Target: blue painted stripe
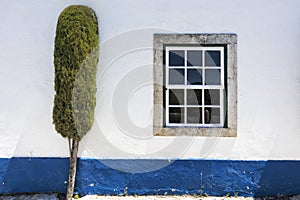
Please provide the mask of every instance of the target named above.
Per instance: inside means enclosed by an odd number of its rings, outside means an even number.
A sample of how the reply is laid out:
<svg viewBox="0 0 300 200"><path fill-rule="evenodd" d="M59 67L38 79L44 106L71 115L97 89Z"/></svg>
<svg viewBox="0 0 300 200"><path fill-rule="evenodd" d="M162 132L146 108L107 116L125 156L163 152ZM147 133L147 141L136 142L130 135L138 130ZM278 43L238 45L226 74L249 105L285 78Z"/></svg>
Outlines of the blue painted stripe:
<svg viewBox="0 0 300 200"><path fill-rule="evenodd" d="M129 194L172 194L204 194L220 196L230 193L232 195L238 192L239 195L248 196L275 196L279 194L287 195L300 194L300 161L247 161L225 160L177 160L170 163L169 160L108 160L86 159L79 159L77 178L75 190L81 194L121 194L125 191ZM14 158L8 159L2 158L0 161L0 193L21 193L28 192L32 193L41 192L65 192L67 179L69 162L67 158ZM156 166L164 166L166 167L153 171L149 170ZM136 171L141 171L142 168L150 172L138 173L133 173Z"/></svg>

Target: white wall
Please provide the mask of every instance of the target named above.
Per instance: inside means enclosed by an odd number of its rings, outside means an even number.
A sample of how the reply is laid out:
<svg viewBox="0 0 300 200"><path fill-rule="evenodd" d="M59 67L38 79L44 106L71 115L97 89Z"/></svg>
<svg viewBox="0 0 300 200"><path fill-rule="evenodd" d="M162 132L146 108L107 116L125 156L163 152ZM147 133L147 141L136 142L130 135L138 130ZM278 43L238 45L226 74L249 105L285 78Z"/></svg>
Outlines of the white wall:
<svg viewBox="0 0 300 200"><path fill-rule="evenodd" d="M56 133L52 124L52 112L54 93L54 76L53 55L55 31L58 15L66 6L74 4L84 4L93 8L98 16L100 25L101 46L96 113L94 127L82 141L80 155L84 157L102 158L187 158L246 159L300 159L300 69L299 65L300 47L300 0L253 0L249 1L231 0L226 1L212 0L149 0L126 0L72 1L0 0L0 16L1 20L0 35L0 157L25 156L68 156L67 142ZM236 33L238 37L238 136L234 138L180 137L152 137L152 130L152 59L152 35L159 32L206 33ZM119 107L124 101L128 106ZM130 123L123 123L126 119L130 119Z"/></svg>

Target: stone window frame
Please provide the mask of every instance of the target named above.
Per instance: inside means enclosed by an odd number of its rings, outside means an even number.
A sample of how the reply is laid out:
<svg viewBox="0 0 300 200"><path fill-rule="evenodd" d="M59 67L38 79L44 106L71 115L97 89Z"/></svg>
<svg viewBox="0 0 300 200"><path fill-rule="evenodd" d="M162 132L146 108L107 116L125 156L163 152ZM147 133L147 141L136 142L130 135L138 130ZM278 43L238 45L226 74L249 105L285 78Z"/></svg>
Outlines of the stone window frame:
<svg viewBox="0 0 300 200"><path fill-rule="evenodd" d="M154 136L195 136L228 137L237 137L237 35L232 33L216 34L177 34L153 34L153 47L154 65L153 69L154 87L153 129ZM227 106L226 111L226 124L221 128L208 128L186 127L165 127L164 106L164 51L166 46L202 46L200 45L209 46L207 45L220 46L224 46L226 49L226 85L226 102Z"/></svg>

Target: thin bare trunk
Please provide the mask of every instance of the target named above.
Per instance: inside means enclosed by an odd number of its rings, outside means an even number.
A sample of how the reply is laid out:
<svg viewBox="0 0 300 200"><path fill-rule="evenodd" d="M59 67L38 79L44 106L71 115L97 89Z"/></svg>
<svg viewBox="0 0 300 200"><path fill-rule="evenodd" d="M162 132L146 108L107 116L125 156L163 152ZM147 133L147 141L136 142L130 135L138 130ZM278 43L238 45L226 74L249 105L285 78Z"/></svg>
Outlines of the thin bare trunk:
<svg viewBox="0 0 300 200"><path fill-rule="evenodd" d="M74 140L69 139L69 146L71 150L70 153L70 161L69 176L67 192L66 199L68 200L72 200L73 193L75 184L76 171L77 163L77 156L79 144L79 141L72 139Z"/></svg>
<svg viewBox="0 0 300 200"><path fill-rule="evenodd" d="M72 153L72 139L68 137L68 140L69 152L70 157Z"/></svg>

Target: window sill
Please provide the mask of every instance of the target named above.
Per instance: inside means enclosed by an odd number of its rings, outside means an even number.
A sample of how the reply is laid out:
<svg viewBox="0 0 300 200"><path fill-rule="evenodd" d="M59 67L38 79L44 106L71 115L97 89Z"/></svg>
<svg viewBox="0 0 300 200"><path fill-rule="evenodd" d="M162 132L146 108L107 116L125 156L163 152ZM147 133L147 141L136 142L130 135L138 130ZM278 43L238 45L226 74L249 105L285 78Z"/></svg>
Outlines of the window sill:
<svg viewBox="0 0 300 200"><path fill-rule="evenodd" d="M171 127L167 127L159 128L155 127L153 128L154 134L154 136L194 136L213 137L236 137L237 135L237 131L236 129L228 128L199 128L183 127L175 128Z"/></svg>

